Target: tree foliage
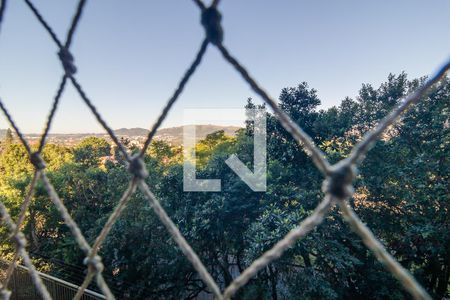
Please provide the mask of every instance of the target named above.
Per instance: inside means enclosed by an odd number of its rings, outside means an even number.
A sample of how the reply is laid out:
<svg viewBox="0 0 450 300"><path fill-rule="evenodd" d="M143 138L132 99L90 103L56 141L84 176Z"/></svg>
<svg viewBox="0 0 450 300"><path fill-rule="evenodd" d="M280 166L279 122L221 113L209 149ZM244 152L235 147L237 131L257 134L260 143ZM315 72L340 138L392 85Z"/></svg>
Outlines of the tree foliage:
<svg viewBox="0 0 450 300"><path fill-rule="evenodd" d="M196 145L198 169L196 178L221 178L222 193L183 192L182 149L160 141L153 142L144 159L151 174L146 180L168 213L223 289L255 259L281 239L313 210L323 196L321 191L322 177L304 151L284 129L272 114L267 113L268 192L253 192L224 163L233 152L251 168L253 161L253 126L250 121L235 137L227 137L223 131L212 133ZM355 186L356 192L351 203L357 212L403 266L409 269L434 297L441 298L449 294L450 262L449 177L450 79L446 79L386 132L369 153L360 170ZM333 210L325 222L281 257L259 272L237 295L236 299L408 299L406 292L375 258L343 221L338 211ZM170 237L140 192L134 195L100 251L105 265L105 276L121 299L193 299L202 293L208 293L206 286ZM130 178L120 156L105 140L92 137L73 148L51 145L45 147L44 155L51 180L68 209L89 241L93 242L126 188ZM399 99L419 86L424 79L410 80L403 74L388 76L387 81L376 88L368 84L363 84L356 99L345 98L339 106L320 111L318 93L305 83L281 90L279 105L312 137L332 162L344 158L365 132L369 130L397 104ZM30 251L35 257L49 257L53 273L68 280L80 281L83 255L40 184L30 208L24 230L31 242ZM4 141L1 148L0 165L0 196L15 217L34 170L26 158L26 149L12 141ZM0 250L5 255L12 252L2 228ZM247 108L265 108L248 99ZM130 152L137 150L124 141Z"/></svg>

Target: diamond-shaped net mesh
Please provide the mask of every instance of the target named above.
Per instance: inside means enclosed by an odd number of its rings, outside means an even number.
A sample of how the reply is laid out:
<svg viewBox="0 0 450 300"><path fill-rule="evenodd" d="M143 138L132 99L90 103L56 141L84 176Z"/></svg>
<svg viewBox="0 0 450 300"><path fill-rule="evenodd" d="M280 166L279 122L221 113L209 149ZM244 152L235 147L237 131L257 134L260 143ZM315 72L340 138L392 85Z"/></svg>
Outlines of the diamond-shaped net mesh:
<svg viewBox="0 0 450 300"><path fill-rule="evenodd" d="M41 24L49 34L59 49L58 56L64 71L50 111L44 131L41 136L37 151L33 151L0 99L0 108L27 151L31 162L35 168L34 175L29 189L21 207L17 222L13 221L3 203L0 200L0 215L9 232L16 249L15 255L7 271L5 280L0 285L0 299L9 299L11 293L7 289L17 261L21 257L42 299L52 299L33 265L26 248L26 240L20 229L37 183L41 179L50 198L73 235L79 247L84 253L88 272L74 299L80 299L88 285L95 279L98 286L107 299L115 299L102 275L103 265L98 254L100 247L116 221L126 206L132 194L138 189L142 191L160 220L216 299L229 299L260 270L276 259L283 255L284 251L306 235L324 220L331 206L337 205L355 233L359 235L364 243L392 275L397 278L406 290L416 299L432 299L407 270L402 267L386 250L382 244L362 222L347 201L353 194L352 182L355 176L357 165L361 163L371 146L380 136L386 128L395 122L404 111L417 102L442 78L450 67L450 61L444 65L417 90L404 98L396 108L392 111L354 147L349 156L335 164L331 165L309 136L295 123L289 117L260 86L223 43L223 31L221 25L221 15L217 7L220 1L216 0L208 7L201 0L193 0L201 12L201 22L205 30L205 37L194 60L187 70L155 123L151 129L141 151L136 156L130 156L113 131L107 124L91 101L75 76L76 68L70 47L86 1L80 0L64 43L57 36L34 5L28 0L24 0ZM257 259L222 291L209 273L207 269L163 208L144 180L148 174L143 161L143 157L155 134L200 63L209 45L217 48L225 60L230 63L255 92L269 105L283 126L305 150L325 178L323 186L325 197L310 215L271 248ZM41 157L48 133L62 94L68 82L74 86L77 92L125 158L125 162L132 177L128 187L93 244L88 243L56 192L45 171L45 163ZM7 0L2 0L0 8L0 26L5 12Z"/></svg>

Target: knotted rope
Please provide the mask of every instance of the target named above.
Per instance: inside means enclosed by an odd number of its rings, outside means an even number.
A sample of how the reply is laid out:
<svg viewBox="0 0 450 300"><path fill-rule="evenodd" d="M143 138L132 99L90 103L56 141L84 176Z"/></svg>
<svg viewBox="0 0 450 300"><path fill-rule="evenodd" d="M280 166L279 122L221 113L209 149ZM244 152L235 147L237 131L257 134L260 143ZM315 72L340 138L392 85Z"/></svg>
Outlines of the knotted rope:
<svg viewBox="0 0 450 300"><path fill-rule="evenodd" d="M86 256L84 263L89 271L74 299L80 299L93 278L96 278L97 284L108 299L115 299L102 276L104 266L98 253L101 245L126 206L131 196L138 186L149 202L156 214L205 283L216 299L229 299L260 270L282 255L286 250L323 222L331 206L337 202L344 217L366 245L415 299L432 299L406 269L401 266L387 251L366 226L362 223L349 205L348 200L353 194L352 182L355 178L357 164L361 162L372 145L387 127L396 121L402 113L428 93L429 89L441 79L450 67L450 61L446 64L419 89L406 97L404 101L385 118L356 145L348 158L334 165L330 164L323 154L301 127L296 124L260 86L247 70L228 50L223 44L224 31L221 25L222 16L218 9L219 0L213 0L211 6L207 7L201 0L193 0L201 11L201 23L205 30L205 38L193 62L189 67L152 128L140 152L134 156L130 156L113 131L107 124L74 76L77 70L73 56L69 49L73 41L73 37L85 6L85 0L79 2L64 44L59 39L53 30L30 0L24 0L59 49L58 55L64 71L43 132L38 150L33 152L1 100L0 108L29 154L29 158L36 170L28 193L23 203L17 224L13 223L3 203L0 200L0 215L10 232L12 241L16 249L15 258L8 269L6 281L0 285L0 300L9 299L11 294L6 288L18 257L21 256L41 297L46 300L51 298L35 269L26 250L26 240L20 229L38 179L43 181L45 189ZM281 124L305 150L325 177L322 189L325 194L324 199L309 216L270 249L255 261L226 287L223 294L203 263L172 221L145 182L148 173L143 157L156 132L181 94L185 86L200 64L209 43L217 47L226 61L230 63L255 92L271 107ZM41 156L50 127L68 78L82 99L111 138L125 159L132 177L129 185L91 248L45 174L45 163ZM4 18L6 0L1 0L0 9L0 27Z"/></svg>

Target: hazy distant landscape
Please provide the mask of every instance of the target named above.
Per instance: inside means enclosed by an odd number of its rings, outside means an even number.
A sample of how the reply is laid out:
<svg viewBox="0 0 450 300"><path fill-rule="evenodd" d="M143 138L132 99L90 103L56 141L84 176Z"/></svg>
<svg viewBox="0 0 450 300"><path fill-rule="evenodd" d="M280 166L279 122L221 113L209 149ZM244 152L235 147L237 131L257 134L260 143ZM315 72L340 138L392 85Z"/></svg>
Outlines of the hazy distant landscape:
<svg viewBox="0 0 450 300"><path fill-rule="evenodd" d="M103 138L110 141L110 137L105 133L73 133L69 134L63 133L54 133L49 135L48 139L49 143L69 145L75 145L87 137L94 136ZM172 127L159 129L155 137L155 140L162 140L173 146L181 145L183 138L183 130L184 126L178 126L176 127ZM203 139L209 134L221 130L223 130L226 135L231 136L235 136L240 127L234 126L222 126L209 124L211 125L196 125L196 141ZM133 144L138 145L144 142L150 130L143 128L121 128L114 131L117 136L121 138L127 138ZM25 136L31 143L39 141L41 133L32 133L30 134L24 134ZM4 139L7 129L0 129L0 138Z"/></svg>

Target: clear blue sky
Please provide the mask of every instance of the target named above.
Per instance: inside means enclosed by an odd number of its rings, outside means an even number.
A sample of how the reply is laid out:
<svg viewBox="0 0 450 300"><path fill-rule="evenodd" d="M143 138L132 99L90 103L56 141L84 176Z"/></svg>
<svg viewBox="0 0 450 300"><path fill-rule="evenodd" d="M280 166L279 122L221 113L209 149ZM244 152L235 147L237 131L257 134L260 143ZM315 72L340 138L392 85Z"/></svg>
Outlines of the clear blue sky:
<svg viewBox="0 0 450 300"><path fill-rule="evenodd" d="M405 71L412 77L428 75L450 56L450 0L396 0L363 1L357 0L327 1L301 1L223 0L220 5L225 33L224 41L234 55L242 62L273 97L278 97L281 88L306 81L316 89L324 107L336 105L346 96L355 97L362 83L380 84L391 73ZM90 97L112 127L150 127L195 54L203 37L198 8L189 0L120 1L112 0L90 0L87 5L72 47L78 71L76 75ZM24 132L37 132L41 131L62 72L56 53L57 49L47 34L21 0L11 0L0 33L0 95ZM181 125L183 108L241 108L249 95L260 101L229 65L224 62L215 49L209 47L203 63L188 85L163 127ZM98 132L102 131L71 86L66 90L51 132ZM65 0L34 0L37 6L63 40L77 2ZM6 128L6 122L1 117L0 128Z"/></svg>

